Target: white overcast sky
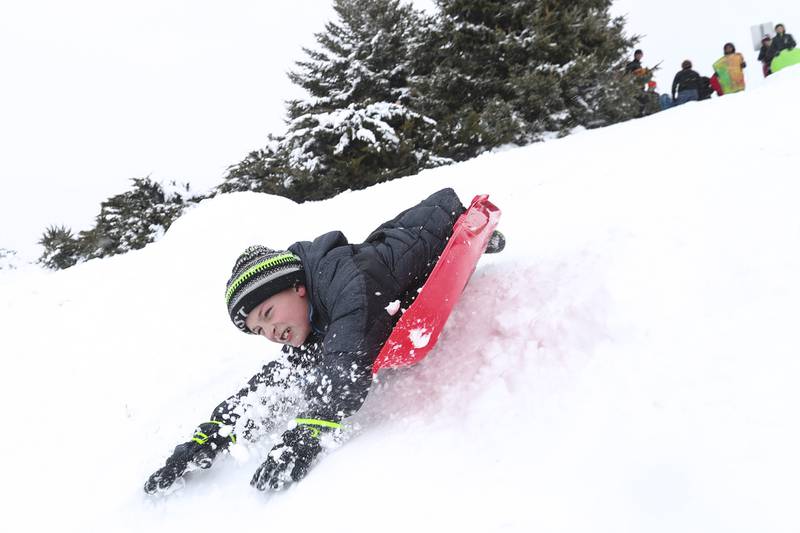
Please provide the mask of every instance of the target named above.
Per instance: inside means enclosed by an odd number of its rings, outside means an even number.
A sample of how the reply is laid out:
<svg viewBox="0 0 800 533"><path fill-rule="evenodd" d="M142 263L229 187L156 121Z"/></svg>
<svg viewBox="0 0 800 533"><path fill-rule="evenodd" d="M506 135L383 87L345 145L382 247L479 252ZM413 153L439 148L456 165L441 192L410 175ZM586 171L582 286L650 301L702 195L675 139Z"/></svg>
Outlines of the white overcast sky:
<svg viewBox="0 0 800 533"><path fill-rule="evenodd" d="M2 183L0 210L0 247L24 248L30 238L37 239L46 224L66 223L82 230L90 224L102 200L127 188L129 178L151 175L155 178L189 181L203 188L219 181L227 166L241 160L246 153L263 145L268 133L281 130L284 99L299 94L284 74L301 55L301 46L313 44L313 35L333 14L330 2L318 0L295 0L291 2L183 0L138 0L134 2L112 2L100 0L28 0L3 3L0 12L0 71L4 79L0 86L0 179Z"/></svg>
<svg viewBox="0 0 800 533"><path fill-rule="evenodd" d="M18 249L22 254L39 253L34 245L47 225L65 223L77 231L90 226L102 200L128 189L128 179L150 175L158 180L174 179L205 188L220 182L226 168L265 143L268 133L281 133L285 99L302 94L285 77L295 60L303 58L300 47L314 45L313 37L334 14L328 0L294 0L285 3L260 0L139 0L131 3L94 0L21 0L0 3L0 247ZM730 40L749 38L749 25L763 20L785 21L790 30L800 19L774 4L797 11L797 0L766 0L757 6L750 0L718 1L720 15L714 21L692 16L693 1L677 0L662 8L643 0L617 0L614 12L629 14L630 32L647 34L643 43L649 65L664 59L661 87L670 82L675 66L691 52L704 65L716 58L721 47L720 32L734 35ZM434 0L414 0L417 6L429 8Z"/></svg>

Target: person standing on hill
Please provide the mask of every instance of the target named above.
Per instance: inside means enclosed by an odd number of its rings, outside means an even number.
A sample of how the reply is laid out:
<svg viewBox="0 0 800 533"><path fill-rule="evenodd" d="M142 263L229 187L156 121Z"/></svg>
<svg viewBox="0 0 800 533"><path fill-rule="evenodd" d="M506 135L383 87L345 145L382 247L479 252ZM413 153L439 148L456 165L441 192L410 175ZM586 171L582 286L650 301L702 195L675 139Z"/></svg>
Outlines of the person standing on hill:
<svg viewBox="0 0 800 533"><path fill-rule="evenodd" d="M764 77L771 75L771 62L774 56L772 49L772 40L769 35L765 35L761 40L762 45L759 53L758 60L762 62L762 68Z"/></svg>
<svg viewBox="0 0 800 533"><path fill-rule="evenodd" d="M691 61L687 59L682 62L682 70L675 75L672 86L672 92L673 106L681 105L689 101L695 101L699 99L699 86L700 76L696 71L692 70L692 65Z"/></svg>
<svg viewBox="0 0 800 533"><path fill-rule="evenodd" d="M643 70L642 66L641 61L643 57L643 51L640 49L636 49L634 53L633 60L626 64L625 71L628 73L636 75L640 75Z"/></svg>
<svg viewBox="0 0 800 533"><path fill-rule="evenodd" d="M795 40L791 34L786 33L785 28L783 24L777 24L775 27L776 34L772 41L771 46L772 56L773 58L779 55L784 50L793 50L796 46Z"/></svg>
<svg viewBox="0 0 800 533"><path fill-rule="evenodd" d="M746 63L741 53L736 52L734 44L729 42L724 45L724 56L718 60L713 64L713 68L720 84L723 94L731 94L745 90L744 68L746 68Z"/></svg>

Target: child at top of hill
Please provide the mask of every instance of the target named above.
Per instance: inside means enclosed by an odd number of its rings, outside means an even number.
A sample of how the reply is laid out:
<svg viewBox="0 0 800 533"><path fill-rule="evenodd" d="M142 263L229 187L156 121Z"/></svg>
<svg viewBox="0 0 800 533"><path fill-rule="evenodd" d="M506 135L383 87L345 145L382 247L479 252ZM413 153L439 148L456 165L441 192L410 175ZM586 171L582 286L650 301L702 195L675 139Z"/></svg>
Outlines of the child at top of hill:
<svg viewBox="0 0 800 533"><path fill-rule="evenodd" d="M761 43L762 45L759 52L758 59L762 64L762 70L764 77L768 77L771 73L771 62L774 56L771 46L772 40L769 35L765 35L762 39Z"/></svg>
<svg viewBox="0 0 800 533"><path fill-rule="evenodd" d="M643 58L643 52L640 48L634 51L633 60L627 63L625 69L627 73L635 74L639 74L643 68L641 62Z"/></svg>
<svg viewBox="0 0 800 533"><path fill-rule="evenodd" d="M775 27L776 34L772 40L771 45L771 49L772 57L776 57L782 50L793 50L796 46L795 40L791 34L786 33L784 25L779 23Z"/></svg>
<svg viewBox="0 0 800 533"><path fill-rule="evenodd" d="M687 59L682 62L681 69L675 76L673 80L671 93L674 101L674 107L690 101L694 101L699 99L700 79L700 75L692 69L692 65L691 61Z"/></svg>
<svg viewBox="0 0 800 533"><path fill-rule="evenodd" d="M712 65L723 94L729 94L745 90L745 81L743 69L747 66L742 54L737 52L734 44L729 42L724 45L723 49L724 55Z"/></svg>
<svg viewBox="0 0 800 533"><path fill-rule="evenodd" d="M240 437L252 440L279 424L288 411L301 411L290 428L284 432L250 482L255 488L277 490L303 477L322 448L319 436L340 429L342 419L359 410L371 386L373 364L400 315L389 310L398 299L406 309L431 272L453 230L454 222L466 210L453 190L445 188L375 229L362 244L350 244L342 233L334 230L311 241L296 242L283 252L256 245L246 249L235 262L225 295L229 318L238 329L284 345L284 357L266 364L241 390L218 405L211 413L210 420L198 426L192 439L177 446L165 465L148 478L143 489L150 494L166 490L188 470L210 467L217 455ZM485 253L499 252L505 245L501 234L494 232Z"/></svg>

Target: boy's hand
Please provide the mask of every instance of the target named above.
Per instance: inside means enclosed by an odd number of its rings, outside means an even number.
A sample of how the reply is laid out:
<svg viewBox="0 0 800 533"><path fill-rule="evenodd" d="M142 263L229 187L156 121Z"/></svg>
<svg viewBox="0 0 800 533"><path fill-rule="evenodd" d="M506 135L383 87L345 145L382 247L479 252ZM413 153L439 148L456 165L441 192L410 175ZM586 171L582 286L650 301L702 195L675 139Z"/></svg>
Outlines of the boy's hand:
<svg viewBox="0 0 800 533"><path fill-rule="evenodd" d="M312 462L322 449L317 437L312 436L312 431L306 427L301 425L284 432L281 442L275 445L269 453L267 459L256 471L251 481L251 485L260 490L270 489L275 490L281 490L286 485L300 480L306 475Z"/></svg>
<svg viewBox="0 0 800 533"><path fill-rule="evenodd" d="M144 491L149 494L154 494L168 489L174 482L188 471L198 468L205 469L210 468L216 455L235 441L235 437L232 433L222 434L229 431L230 427L217 422L208 422L202 424L196 429L192 440L176 446L172 454L166 461L164 466L151 475L144 486ZM226 428L223 432L221 428Z"/></svg>
<svg viewBox="0 0 800 533"><path fill-rule="evenodd" d="M323 420L311 419L296 419L298 426L285 432L282 436L281 441L272 448L267 459L256 471L251 481L251 485L260 490L281 490L287 485L300 480L306 475L316 457L322 449L319 438L321 432L341 428L340 424Z"/></svg>

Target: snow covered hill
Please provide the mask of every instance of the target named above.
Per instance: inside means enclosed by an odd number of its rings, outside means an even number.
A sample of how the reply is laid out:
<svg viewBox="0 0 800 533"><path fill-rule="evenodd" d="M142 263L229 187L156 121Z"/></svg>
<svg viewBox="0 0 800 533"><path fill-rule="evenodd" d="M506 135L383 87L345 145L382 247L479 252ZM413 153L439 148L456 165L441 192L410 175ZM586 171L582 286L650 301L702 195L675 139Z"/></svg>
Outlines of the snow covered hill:
<svg viewBox="0 0 800 533"><path fill-rule="evenodd" d="M795 335L800 266L796 128L800 67L777 74L757 89L555 141L494 154L321 202L301 205L266 195L234 194L202 203L175 223L162 240L138 252L84 264L61 272L0 271L1 405L5 406L3 513L5 531L364 531L787 532L800 529L795 500L800 468L797 416L800 342ZM382 221L444 185L455 187L464 201L486 191L503 211L501 227L510 241L504 253L483 259L434 352L417 367L383 373L363 409L349 422L358 430L351 440L325 457L303 482L287 492L268 497L247 484L270 443L239 447L210 471L194 473L182 490L155 500L142 492L143 481L221 400L235 391L278 350L261 339L243 335L230 325L222 303L223 288L238 252L253 242L279 247L337 228L358 241Z"/></svg>

